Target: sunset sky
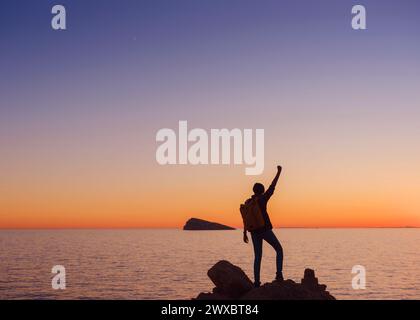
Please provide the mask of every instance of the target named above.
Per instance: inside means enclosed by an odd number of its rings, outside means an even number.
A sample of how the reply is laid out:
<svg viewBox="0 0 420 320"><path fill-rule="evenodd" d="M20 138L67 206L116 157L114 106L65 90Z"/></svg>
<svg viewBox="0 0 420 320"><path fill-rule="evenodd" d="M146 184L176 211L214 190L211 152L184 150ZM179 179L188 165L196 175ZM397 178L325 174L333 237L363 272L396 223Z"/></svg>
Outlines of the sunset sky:
<svg viewBox="0 0 420 320"><path fill-rule="evenodd" d="M67 8L67 31L54 31L51 27L51 8L57 1L1 1L0 9L0 228L181 227L189 217L196 217L241 227L239 205L249 196L254 182L270 183L279 163L285 168L268 210L275 227L383 227L420 226L420 4L419 0L385 1L285 1L249 0L101 1L64 0L59 2ZM179 120L187 120L190 128L260 128L265 130L265 172L260 176L245 176L244 166L190 165L160 166L155 159L157 131L162 128L177 129ZM367 31L356 31L351 28L351 9L354 4L365 4L367 11Z"/></svg>

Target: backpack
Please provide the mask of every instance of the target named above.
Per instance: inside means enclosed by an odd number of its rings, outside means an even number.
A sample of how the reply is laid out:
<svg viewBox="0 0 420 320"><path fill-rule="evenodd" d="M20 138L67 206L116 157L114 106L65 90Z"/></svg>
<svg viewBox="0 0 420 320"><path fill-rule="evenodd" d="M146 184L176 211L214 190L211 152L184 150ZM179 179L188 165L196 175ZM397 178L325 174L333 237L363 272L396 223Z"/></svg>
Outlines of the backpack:
<svg viewBox="0 0 420 320"><path fill-rule="evenodd" d="M255 198L248 199L245 203L240 205L240 210L242 217L244 225L245 230L252 232L264 226L265 225L265 221L262 214L260 207L258 203L258 197L253 197Z"/></svg>

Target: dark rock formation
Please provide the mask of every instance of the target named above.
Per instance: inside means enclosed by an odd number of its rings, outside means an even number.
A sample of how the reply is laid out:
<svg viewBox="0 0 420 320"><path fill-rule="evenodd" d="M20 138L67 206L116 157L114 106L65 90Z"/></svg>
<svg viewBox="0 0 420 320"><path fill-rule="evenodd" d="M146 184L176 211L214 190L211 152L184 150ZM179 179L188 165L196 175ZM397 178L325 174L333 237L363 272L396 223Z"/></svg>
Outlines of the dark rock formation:
<svg viewBox="0 0 420 320"><path fill-rule="evenodd" d="M194 218L192 218L188 220L183 228L183 230L234 230L236 229L225 225L223 225L218 223L210 222L205 220Z"/></svg>
<svg viewBox="0 0 420 320"><path fill-rule="evenodd" d="M253 284L244 272L243 270L227 261L222 260L217 263L211 268L209 269L207 274L212 281L215 285L217 289L215 293L223 294L233 298L238 298L253 288Z"/></svg>
<svg viewBox="0 0 420 320"><path fill-rule="evenodd" d="M304 273L304 277L300 283L296 283L292 280L278 281L267 283L258 288L254 288L252 282L240 268L227 261L218 261L208 272L208 276L216 286L211 293L201 293L197 296L196 300L227 300L231 299L252 300L335 300L335 298L326 291L326 285L318 285L318 280L315 276L314 270L310 269L306 269Z"/></svg>

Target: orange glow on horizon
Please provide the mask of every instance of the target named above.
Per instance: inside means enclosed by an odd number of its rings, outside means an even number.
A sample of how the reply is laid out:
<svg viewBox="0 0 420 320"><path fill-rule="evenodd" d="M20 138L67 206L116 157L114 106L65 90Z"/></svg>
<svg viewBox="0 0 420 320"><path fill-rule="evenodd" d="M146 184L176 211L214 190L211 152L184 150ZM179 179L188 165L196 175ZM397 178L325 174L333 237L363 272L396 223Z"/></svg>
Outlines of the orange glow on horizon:
<svg viewBox="0 0 420 320"><path fill-rule="evenodd" d="M122 167L118 161L107 160L107 167L95 163L84 166L49 168L61 174L49 175L41 170L45 165L41 163L25 171L23 167L11 168L7 183L0 184L0 228L181 228L189 218L194 217L242 228L239 205L250 196L253 183L259 181L268 186L274 176L275 166L267 168L261 177L244 176L243 167L185 166L160 166L154 163L140 167L136 164ZM420 227L420 201L418 197L418 176L414 162L410 171L407 165L402 172L397 165L393 167L366 161L358 165L338 154L336 161L326 161L314 158L312 162L299 162L292 158L284 161L284 170L267 210L275 227ZM268 154L271 164L282 155Z"/></svg>

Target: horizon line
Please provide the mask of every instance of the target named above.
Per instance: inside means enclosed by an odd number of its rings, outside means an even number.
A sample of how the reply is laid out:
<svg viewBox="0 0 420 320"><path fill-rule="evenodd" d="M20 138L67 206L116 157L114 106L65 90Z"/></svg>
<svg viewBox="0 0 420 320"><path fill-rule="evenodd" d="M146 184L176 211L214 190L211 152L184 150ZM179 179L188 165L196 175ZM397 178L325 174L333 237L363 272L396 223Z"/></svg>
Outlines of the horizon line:
<svg viewBox="0 0 420 320"><path fill-rule="evenodd" d="M183 230L183 227L0 227L0 231L15 230L131 230L138 229L149 230ZM273 229L419 229L420 226L315 226L311 227L297 226L289 226L285 227L273 227ZM231 230L191 230L194 231L233 231ZM243 230L243 228L232 227L236 230Z"/></svg>

